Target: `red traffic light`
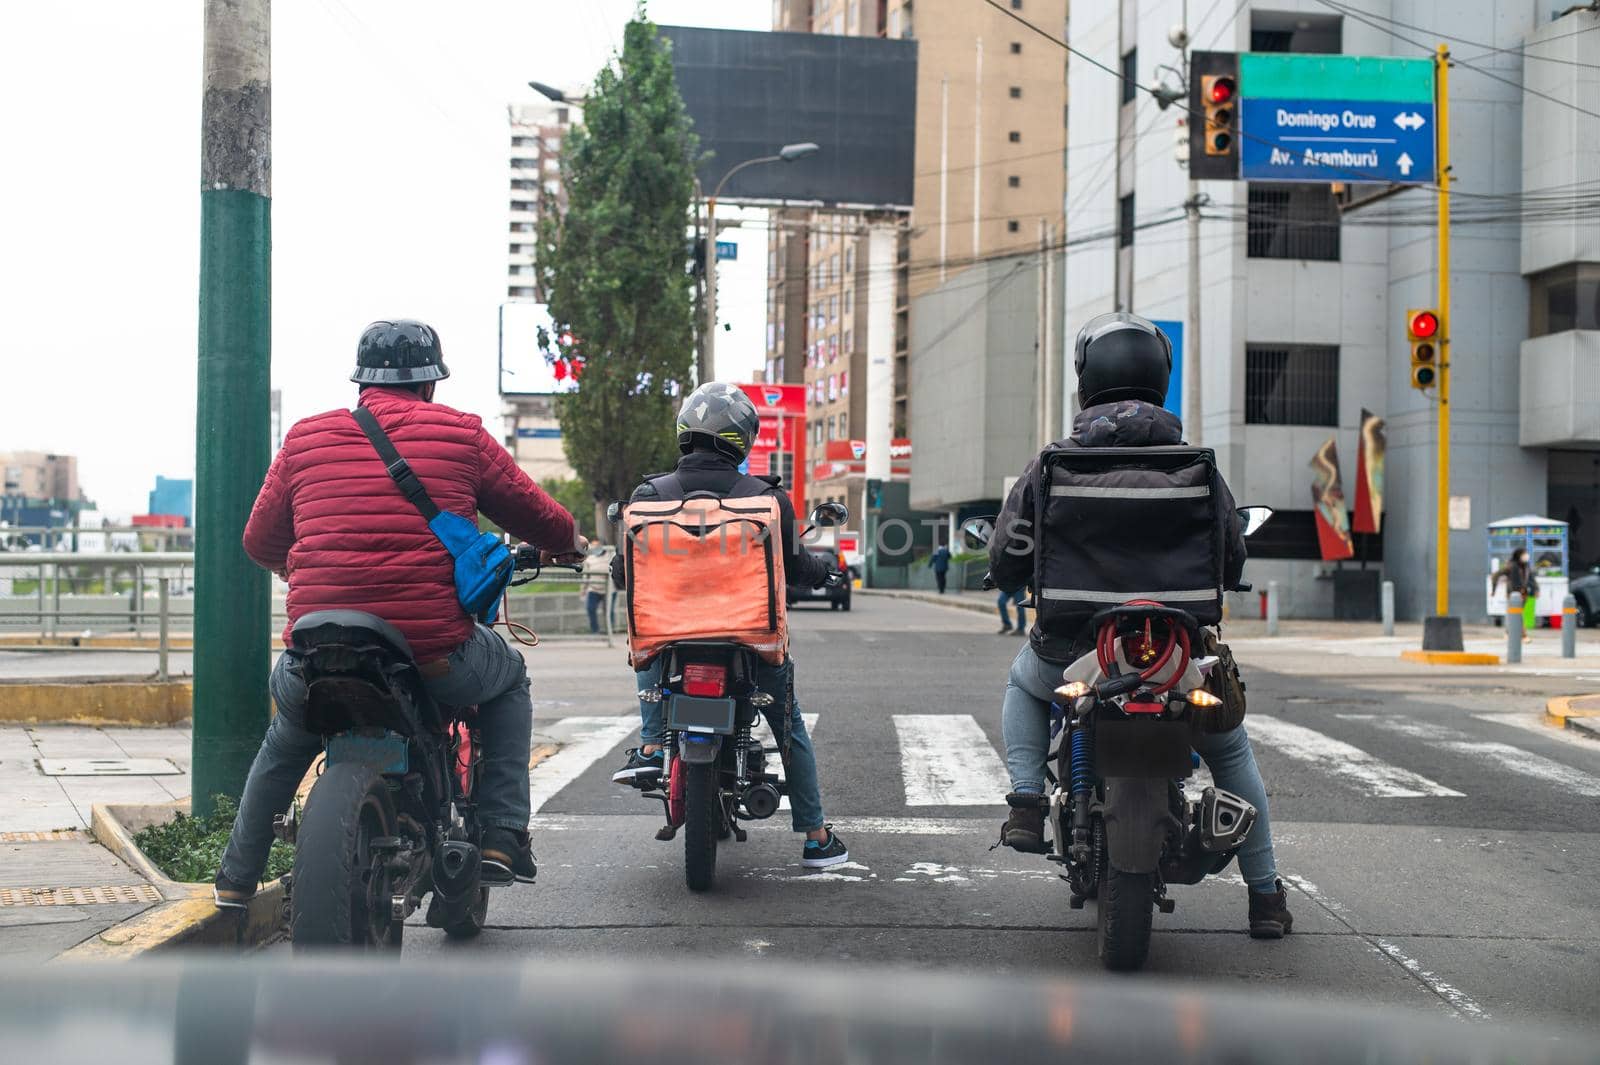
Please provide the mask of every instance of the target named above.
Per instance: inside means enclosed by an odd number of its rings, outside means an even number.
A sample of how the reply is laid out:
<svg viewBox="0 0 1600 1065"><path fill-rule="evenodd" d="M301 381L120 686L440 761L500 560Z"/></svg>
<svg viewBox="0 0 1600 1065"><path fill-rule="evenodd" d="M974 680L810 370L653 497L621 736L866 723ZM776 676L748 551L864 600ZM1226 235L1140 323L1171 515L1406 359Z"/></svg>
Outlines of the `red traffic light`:
<svg viewBox="0 0 1600 1065"><path fill-rule="evenodd" d="M1432 311L1417 311L1410 317L1408 328L1412 336L1419 338L1432 338L1437 334L1439 327L1438 317Z"/></svg>
<svg viewBox="0 0 1600 1065"><path fill-rule="evenodd" d="M1235 95L1235 84L1233 79L1228 77L1217 77L1211 83L1209 90L1209 102L1218 105L1229 103Z"/></svg>

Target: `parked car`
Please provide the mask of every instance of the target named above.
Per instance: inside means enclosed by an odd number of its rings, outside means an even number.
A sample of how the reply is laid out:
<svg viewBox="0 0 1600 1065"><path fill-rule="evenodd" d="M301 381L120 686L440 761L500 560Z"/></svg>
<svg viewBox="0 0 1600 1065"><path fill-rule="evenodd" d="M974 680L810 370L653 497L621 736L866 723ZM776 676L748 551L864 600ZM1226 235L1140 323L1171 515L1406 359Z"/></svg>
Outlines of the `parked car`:
<svg viewBox="0 0 1600 1065"><path fill-rule="evenodd" d="M817 589L789 587L787 591L787 601L790 606L800 602L829 601L831 609L849 611L851 607L852 589L849 570L841 554L831 549L821 548L808 548L809 554L835 572L843 572L846 578L839 585L831 587L826 585Z"/></svg>
<svg viewBox="0 0 1600 1065"><path fill-rule="evenodd" d="M1572 579L1569 590L1576 602L1576 622L1579 628L1593 627L1600 619L1600 564L1589 568L1585 575Z"/></svg>

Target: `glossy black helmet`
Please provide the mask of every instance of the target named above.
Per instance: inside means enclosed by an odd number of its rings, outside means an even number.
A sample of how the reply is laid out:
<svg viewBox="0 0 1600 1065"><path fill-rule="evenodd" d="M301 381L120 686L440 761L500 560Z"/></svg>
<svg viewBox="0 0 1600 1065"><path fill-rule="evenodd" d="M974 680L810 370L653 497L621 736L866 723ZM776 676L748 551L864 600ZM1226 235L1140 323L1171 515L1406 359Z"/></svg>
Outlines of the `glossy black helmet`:
<svg viewBox="0 0 1600 1065"><path fill-rule="evenodd" d="M1171 340L1151 321L1130 313L1114 312L1097 316L1083 326L1076 338L1075 360L1080 406L1085 407L1121 400L1140 400L1160 406L1165 403L1172 366Z"/></svg>
<svg viewBox="0 0 1600 1065"><path fill-rule="evenodd" d="M358 343L357 365L349 380L364 384L411 384L444 379L450 375L442 357L442 344L436 331L426 324L415 320L399 319L372 322L365 330Z"/></svg>
<svg viewBox="0 0 1600 1065"><path fill-rule="evenodd" d="M741 388L722 382L710 382L700 386L686 398L679 411L676 427L680 451L686 454L693 449L697 438L710 443L717 450L738 461L743 461L750 451L759 430L759 416L752 400Z"/></svg>

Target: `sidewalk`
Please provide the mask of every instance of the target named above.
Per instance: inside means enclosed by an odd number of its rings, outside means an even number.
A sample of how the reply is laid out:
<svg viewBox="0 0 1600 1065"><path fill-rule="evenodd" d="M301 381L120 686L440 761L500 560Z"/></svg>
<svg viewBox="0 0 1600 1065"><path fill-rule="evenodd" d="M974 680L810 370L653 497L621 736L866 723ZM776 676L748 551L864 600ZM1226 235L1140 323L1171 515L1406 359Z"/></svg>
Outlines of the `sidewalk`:
<svg viewBox="0 0 1600 1065"><path fill-rule="evenodd" d="M166 803L189 795L189 729L82 726L0 726L0 959L47 960L161 901L156 889L87 834L93 803Z"/></svg>

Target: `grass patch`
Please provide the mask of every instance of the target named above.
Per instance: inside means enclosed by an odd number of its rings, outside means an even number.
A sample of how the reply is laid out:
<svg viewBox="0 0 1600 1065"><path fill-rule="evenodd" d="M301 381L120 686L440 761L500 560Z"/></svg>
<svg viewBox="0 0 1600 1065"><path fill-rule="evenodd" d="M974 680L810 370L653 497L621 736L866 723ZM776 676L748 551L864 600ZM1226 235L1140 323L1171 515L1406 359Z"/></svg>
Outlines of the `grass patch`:
<svg viewBox="0 0 1600 1065"><path fill-rule="evenodd" d="M237 802L226 796L217 794L214 798L214 812L210 817L200 818L179 813L175 821L145 828L134 835L134 842L162 873L178 882L212 882L217 874L237 810ZM293 847L274 839L263 880L272 880L292 870L294 856Z"/></svg>

